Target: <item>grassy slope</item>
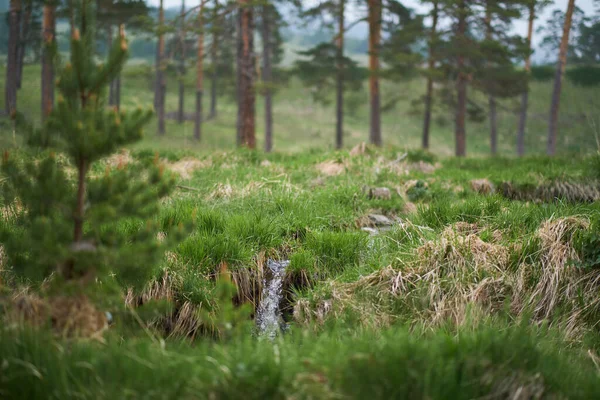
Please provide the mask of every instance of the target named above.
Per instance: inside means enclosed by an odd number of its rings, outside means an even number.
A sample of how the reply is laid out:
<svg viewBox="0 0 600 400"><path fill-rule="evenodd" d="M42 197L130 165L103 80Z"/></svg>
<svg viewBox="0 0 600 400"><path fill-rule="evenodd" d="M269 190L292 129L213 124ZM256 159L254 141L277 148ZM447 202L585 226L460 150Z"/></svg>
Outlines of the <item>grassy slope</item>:
<svg viewBox="0 0 600 400"><path fill-rule="evenodd" d="M334 110L332 105L325 107L313 103L309 90L300 86L299 82L293 80L289 86L281 89L275 98L275 149L299 151L311 148L333 148ZM600 102L597 90L577 88L565 81L561 107L561 122L558 141L558 147L561 152L580 152L587 153L596 149L596 138L598 134ZM236 109L231 99L224 95L220 100L218 118L205 124L203 144L197 144L190 140L193 133L193 123L189 122L181 126L170 120L167 125L167 137L155 139L152 128L148 130L148 138L138 147L155 149L174 148L207 151L218 149L232 149L235 139L234 133ZM400 95L400 102L383 116L383 129L384 139L387 144L412 148L419 146L422 126L422 118L420 112L414 115L409 112L411 102L421 97L424 91L424 83L418 78L406 82L396 83L385 82L382 86L384 103ZM533 83L530 98L530 115L526 139L527 149L532 153L543 153L545 149L546 122L552 83ZM136 106L150 107L152 103L151 74L146 67L131 65L123 75L123 105L127 107ZM348 95L347 102L357 103L356 111L346 113L346 145L350 147L368 138L368 96L366 90L359 94ZM35 121L39 120L39 66L26 66L25 71L24 86L19 93L20 110ZM517 100L503 101L499 114L499 150L502 155L513 155L517 121L515 115L507 110L518 106ZM432 132L432 150L439 155L452 155L453 143L453 124L451 114L440 110L435 117L446 120L443 125L434 124ZM479 123L470 123L468 127L468 154L486 155L489 151L488 125L486 121ZM167 110L175 111L177 105L176 84L172 78L168 83ZM193 84L193 71L190 70L186 80L189 89L186 98L187 110L192 111L194 102ZM262 108L263 103L259 98L257 125L258 145L262 146L263 128ZM10 145L11 139L4 128L0 139L5 146ZM483 105L487 101L479 96L475 96L476 101ZM205 96L205 110L208 110L208 96ZM0 75L5 74L1 66Z"/></svg>

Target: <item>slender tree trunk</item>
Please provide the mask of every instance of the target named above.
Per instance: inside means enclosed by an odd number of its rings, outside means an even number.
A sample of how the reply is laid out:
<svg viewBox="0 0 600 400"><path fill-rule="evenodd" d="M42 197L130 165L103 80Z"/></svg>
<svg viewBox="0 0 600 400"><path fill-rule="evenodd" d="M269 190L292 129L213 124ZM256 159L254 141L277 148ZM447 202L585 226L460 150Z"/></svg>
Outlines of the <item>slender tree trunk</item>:
<svg viewBox="0 0 600 400"><path fill-rule="evenodd" d="M522 93L520 115L517 136L517 152L518 156L523 156L525 153L525 146L524 141L527 117L528 107L529 83L529 78L528 76L527 89ZM535 14L535 3L531 2L529 9L529 19L528 24L527 45L528 49L531 53L531 47ZM525 71L529 74L531 70L531 54L528 54L525 63Z"/></svg>
<svg viewBox="0 0 600 400"><path fill-rule="evenodd" d="M242 109L241 105L242 99L242 62L241 62L243 50L242 31L242 13L241 10L237 13L236 34L236 102L238 106L236 125L236 143L238 147L242 145L244 141L242 127Z"/></svg>
<svg viewBox="0 0 600 400"><path fill-rule="evenodd" d="M24 58L26 50L26 42L28 41L30 34L31 19L32 11L33 6L31 1L27 1L25 7L25 11L24 11L21 23L19 46L18 47L18 56L17 60L18 64L17 75L17 88L20 89L22 84L22 77L24 62Z"/></svg>
<svg viewBox="0 0 600 400"><path fill-rule="evenodd" d="M198 22L199 32L197 42L197 68L196 91L196 99L195 122L194 137L197 141L201 141L203 111L202 107L203 93L203 70L204 48L204 37L203 16L204 0L201 0L198 16Z"/></svg>
<svg viewBox="0 0 600 400"><path fill-rule="evenodd" d="M253 21L253 12L251 0L237 0L240 7L240 25L241 53L238 58L238 63L240 82L238 103L242 144L252 149L256 147L255 132L255 71L253 41L254 24Z"/></svg>
<svg viewBox="0 0 600 400"><path fill-rule="evenodd" d="M116 80L114 80L110 82L109 87L109 105L111 106L115 106L116 104ZM110 24L107 28L107 47L108 45L107 53L110 54L111 48L112 50L113 40L113 28Z"/></svg>
<svg viewBox="0 0 600 400"><path fill-rule="evenodd" d="M116 99L115 105L118 111L119 109L120 111L121 89L121 81L122 79L120 75L115 78L115 101Z"/></svg>
<svg viewBox="0 0 600 400"><path fill-rule="evenodd" d="M85 160L79 161L77 166L78 172L78 183L77 200L75 213L74 218L74 243L81 242L83 238L83 230L85 206L86 180L87 168L87 164Z"/></svg>
<svg viewBox="0 0 600 400"><path fill-rule="evenodd" d="M455 134L456 146L455 150L456 156L466 156L466 125L467 85L467 79L468 79L464 70L465 66L465 60L464 55L460 54L457 58L457 65L458 73L456 85L457 91L457 106L455 120ZM464 41L467 28L466 13L466 6L464 0L461 0L459 4L460 9L457 27L457 37L459 45Z"/></svg>
<svg viewBox="0 0 600 400"><path fill-rule="evenodd" d="M210 110L209 119L215 118L217 114L217 100L218 62L218 41L221 37L218 34L220 28L216 27L219 10L219 4L218 0L215 0L214 3L212 19L212 40L210 54L211 52L211 64L212 64L210 96Z"/></svg>
<svg viewBox="0 0 600 400"><path fill-rule="evenodd" d="M21 0L10 0L9 19L9 28L8 47L5 90L5 105L6 111L9 115L17 109L17 87L18 65L19 30L19 18L21 11Z"/></svg>
<svg viewBox="0 0 600 400"><path fill-rule="evenodd" d="M42 32L43 38L42 66L41 75L41 98L42 122L49 115L53 108L54 102L54 67L52 57L49 48L55 41L56 21L55 10L55 6L51 5L45 4L43 10Z"/></svg>
<svg viewBox="0 0 600 400"><path fill-rule="evenodd" d="M381 38L382 8L381 0L369 0L368 10L369 28L369 63L370 77L369 81L370 95L370 142L378 146L382 146L381 123L381 107L380 92L379 71L380 67L379 54Z"/></svg>
<svg viewBox="0 0 600 400"><path fill-rule="evenodd" d="M262 6L263 16L262 36L263 48L263 64L262 79L265 86L265 90L264 94L265 98L265 151L269 153L272 149L273 141L273 127L272 104L272 91L270 86L272 83L272 67L271 56L272 52L271 29L270 30L271 18L270 12L272 7L269 3Z"/></svg>
<svg viewBox="0 0 600 400"><path fill-rule="evenodd" d="M558 118L562 85L562 80L566 64L569 36L575 4L575 0L569 0L563 28L563 33L560 45L559 52L551 104L549 120L549 128L548 132L547 151L547 155L554 155L556 151L556 144L558 124Z"/></svg>
<svg viewBox="0 0 600 400"><path fill-rule="evenodd" d="M345 4L345 0L339 0L339 6L338 25L339 23L337 42L338 52L337 56L338 60L336 82L336 140L335 145L336 149L341 149L343 146L343 120L344 114L343 110L344 104L344 70L343 66L344 48Z"/></svg>
<svg viewBox="0 0 600 400"><path fill-rule="evenodd" d="M159 15L159 33L157 53L157 85L155 93L155 102L157 107L158 119L158 135L165 135L165 107L166 87L166 83L163 63L165 46L164 35L163 31L164 25L164 9L163 4L164 0L160 0Z"/></svg>
<svg viewBox="0 0 600 400"><path fill-rule="evenodd" d="M179 82L178 105L178 112L177 119L179 124L183 123L185 118L184 113L185 106L184 102L185 94L185 88L184 79L186 70L185 69L185 0L182 0L181 7L180 17L179 46L180 65L179 66Z"/></svg>
<svg viewBox="0 0 600 400"><path fill-rule="evenodd" d="M433 79L432 75L435 67L435 57L434 48L437 37L437 27L439 15L439 5L437 1L433 2L432 19L432 23L428 48L429 53L428 58L428 69L427 84L425 100L425 107L423 128L422 141L422 149L429 149L429 143L433 94Z"/></svg>
<svg viewBox="0 0 600 400"><path fill-rule="evenodd" d="M489 111L490 133L490 148L492 156L497 154L497 105L495 97L492 93L488 97ZM490 5L490 0L487 0L486 5L486 40L492 40L493 36L492 21L492 15ZM488 68L490 65L488 62Z"/></svg>

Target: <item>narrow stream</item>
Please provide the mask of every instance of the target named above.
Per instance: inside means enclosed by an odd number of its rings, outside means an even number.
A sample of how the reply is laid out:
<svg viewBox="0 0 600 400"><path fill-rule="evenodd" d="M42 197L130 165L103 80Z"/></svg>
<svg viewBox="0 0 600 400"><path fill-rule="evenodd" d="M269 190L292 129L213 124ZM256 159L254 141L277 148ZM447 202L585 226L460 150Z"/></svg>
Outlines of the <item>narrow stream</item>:
<svg viewBox="0 0 600 400"><path fill-rule="evenodd" d="M267 269L263 283L263 287L262 294L259 306L257 310L256 319L257 328L259 335L273 340L283 328L282 314L280 308L280 303L282 296L282 285L285 274L285 270L290 264L289 260L277 261L269 259L267 262Z"/></svg>

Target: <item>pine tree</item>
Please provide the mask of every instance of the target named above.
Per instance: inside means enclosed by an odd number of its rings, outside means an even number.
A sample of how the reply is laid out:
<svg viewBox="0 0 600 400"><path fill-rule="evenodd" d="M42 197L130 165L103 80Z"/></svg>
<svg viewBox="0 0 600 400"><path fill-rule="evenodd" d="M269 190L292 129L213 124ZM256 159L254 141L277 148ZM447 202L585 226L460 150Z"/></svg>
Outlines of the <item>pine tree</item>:
<svg viewBox="0 0 600 400"><path fill-rule="evenodd" d="M322 43L305 52L304 55L315 57L323 54L324 60L313 60L319 64L320 73L326 73L322 80L327 82L329 75L328 71L330 67L327 62L332 61L330 52L336 49L333 67L335 67L335 100L336 115L335 138L335 148L340 150L343 146L344 104L344 93L347 88L347 80L349 72L345 69L352 64L344 53L344 49L346 26L346 16L347 0L327 0L319 3L303 12L303 17L309 20L319 19L323 21L323 25L336 25L335 34L333 40L333 46L329 43ZM311 71L317 72L306 63L298 61L297 66L301 76L307 83L310 81L319 82L318 76L310 77ZM317 93L315 96L323 100L322 93ZM317 92L322 92L322 88L317 88ZM324 22L329 18L332 22Z"/></svg>
<svg viewBox="0 0 600 400"><path fill-rule="evenodd" d="M160 0L158 22L158 35L156 59L156 75L154 101L155 108L158 115L158 134L161 136L165 134L165 112L166 90L166 83L164 59L165 45L164 31L165 27L164 6L164 0Z"/></svg>
<svg viewBox="0 0 600 400"><path fill-rule="evenodd" d="M379 55L381 43L382 9L382 0L368 0L368 7L369 37L369 69L370 75L369 79L370 97L370 143L380 146L382 145L381 128L381 105L379 80L380 66Z"/></svg>
<svg viewBox="0 0 600 400"><path fill-rule="evenodd" d="M185 0L182 0L181 5L178 38L179 67L178 72L179 85L177 122L182 125L186 116L184 114L185 110L185 86L184 79L186 71L185 63L186 57L185 28Z"/></svg>
<svg viewBox="0 0 600 400"><path fill-rule="evenodd" d="M442 14L452 20L453 28L444 38L438 37L440 39L437 53L440 64L438 68L443 71L449 83L453 84L455 95L445 97L445 102L455 110L455 126L456 156L466 156L466 117L479 118L482 108L468 96L468 86L480 91L492 98L490 110L493 131L495 131L494 114L495 98L512 97L522 93L525 87L526 77L525 73L516 69L513 61L521 56L524 47L518 37L505 35L510 19L518 15L512 7L515 1L486 0L483 4L477 0L443 0L440 4ZM492 134L492 151L495 144L494 134ZM478 32L478 27L483 27L484 32ZM496 17L493 24L492 16Z"/></svg>
<svg viewBox="0 0 600 400"><path fill-rule="evenodd" d="M238 78L238 123L237 136L238 144L254 149L256 145L255 130L255 77L256 73L254 61L254 6L250 0L237 0L239 17L238 38L237 70Z"/></svg>
<svg viewBox="0 0 600 400"><path fill-rule="evenodd" d="M41 145L49 148L42 152L33 151L34 156L24 157L4 151L1 166L5 179L0 184L0 192L5 203L14 205L12 218L0 226L0 239L13 272L30 283L39 283L50 277L51 287L63 294L82 291L100 301L111 301L103 294L107 288L122 294L122 285L142 285L153 272L152 267L163 254L165 245L176 238L175 230L162 244L156 238L157 224L153 219L158 210L160 198L169 193L174 182L165 176L158 162L147 167L120 165L115 169L108 168L102 173L98 161L116 151L120 147L142 138L142 129L151 119L151 112L140 109L129 112L107 107L106 91L109 84L120 72L127 58L127 44L122 26L106 62L100 64L95 61L95 38L91 0L83 0L79 9L80 29L74 29L71 41L70 62L58 67L57 87L60 93L56 106L39 130L28 127L28 143L36 149ZM123 230L125 218L128 228ZM19 116L19 124L25 124Z"/></svg>
<svg viewBox="0 0 600 400"><path fill-rule="evenodd" d="M10 0L9 13L9 30L7 56L6 78L5 85L5 110L7 114L11 114L17 111L17 98L18 58L19 32L20 30L19 23L22 6L21 0Z"/></svg>
<svg viewBox="0 0 600 400"><path fill-rule="evenodd" d="M558 58L550 110L547 146L547 155L554 155L556 149L556 145L558 117L560 102L560 98L562 86L562 81L567 60L567 54L569 43L569 35L571 30L572 18L575 7L575 0L569 0L563 27L563 32L559 50Z"/></svg>
<svg viewBox="0 0 600 400"><path fill-rule="evenodd" d="M525 70L528 75L528 82L531 69L532 40L534 23L537 14L546 6L550 3L550 0L529 0L526 5L528 14L528 27L526 45L527 53L525 60ZM525 153L525 144L524 142L527 117L529 94L529 87L527 86L522 94L521 101L518 130L517 135L517 154L522 157Z"/></svg>
<svg viewBox="0 0 600 400"><path fill-rule="evenodd" d="M149 14L149 9L144 0L96 0L96 14L98 37L101 42L104 37L108 37L107 44L108 50L110 50L115 29L124 24L128 30L137 29L141 29L141 17L145 17ZM119 108L121 95L120 93L121 85L121 78L119 75L111 84L109 88L109 104Z"/></svg>
<svg viewBox="0 0 600 400"><path fill-rule="evenodd" d="M431 17L431 26L429 29L428 52L428 67L426 73L426 85L425 104L423 128L422 139L422 149L429 149L429 144L433 97L433 82L435 73L436 59L436 51L438 31L439 11L439 0L431 0L432 8L430 15Z"/></svg>
<svg viewBox="0 0 600 400"><path fill-rule="evenodd" d="M203 98L204 65L204 19L204 10L205 0L200 0L198 15L198 27L197 50L196 94L195 122L194 137L195 140L200 141L201 139L203 112L202 106Z"/></svg>

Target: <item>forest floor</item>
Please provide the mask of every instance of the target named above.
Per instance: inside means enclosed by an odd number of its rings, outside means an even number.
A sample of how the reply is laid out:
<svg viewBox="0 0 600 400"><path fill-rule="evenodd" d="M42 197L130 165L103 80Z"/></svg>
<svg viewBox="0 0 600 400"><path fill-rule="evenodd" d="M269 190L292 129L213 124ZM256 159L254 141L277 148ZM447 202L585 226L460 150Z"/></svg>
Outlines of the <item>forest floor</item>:
<svg viewBox="0 0 600 400"><path fill-rule="evenodd" d="M540 155L545 149L545 119L550 84L534 84L528 142L531 156L521 159L504 157L513 153L515 117L505 112L501 122L500 151L503 157L487 158L487 122L469 124L469 159L450 158L453 146L451 119L433 128L432 153L410 150L420 145L420 116L409 113L410 102L423 93L420 79L386 87L387 93L409 93L384 118L384 149L359 144L368 136L367 104L362 97L355 111L347 116L347 149L332 152L333 108L313 105L309 92L293 81L276 95L275 153L234 149L235 107L229 99L221 97L218 118L206 122L202 143L192 141L193 124L168 121L166 137L157 138L151 125L144 141L94 165L91 174L101 174L112 168L135 168L159 158L177 179L177 189L163 204L157 219L165 233L175 226L191 226L190 234L167 254L141 292L123 293L127 306L110 310L115 320L100 340L59 339L6 321L0 329L0 398L103 398L309 399L372 398L465 399L600 398L600 163L595 142L598 93L567 86L562 111L565 118L559 145L562 155L551 159ZM253 319L270 275L269 260L290 260L282 282L282 331L273 341L258 334ZM128 68L124 76L124 107L151 105L150 77L142 66ZM39 118L38 69L28 66L21 95L22 111L31 118ZM0 280L4 297L15 298L25 293L14 284L0 253ZM8 122L0 122L0 149L19 147L19 134L13 136ZM135 234L143 222L122 220L122 231ZM1 224L11 224L10 205L3 205ZM228 292L220 277L228 277L236 288L235 296ZM176 96L169 94L169 111L174 111Z"/></svg>

